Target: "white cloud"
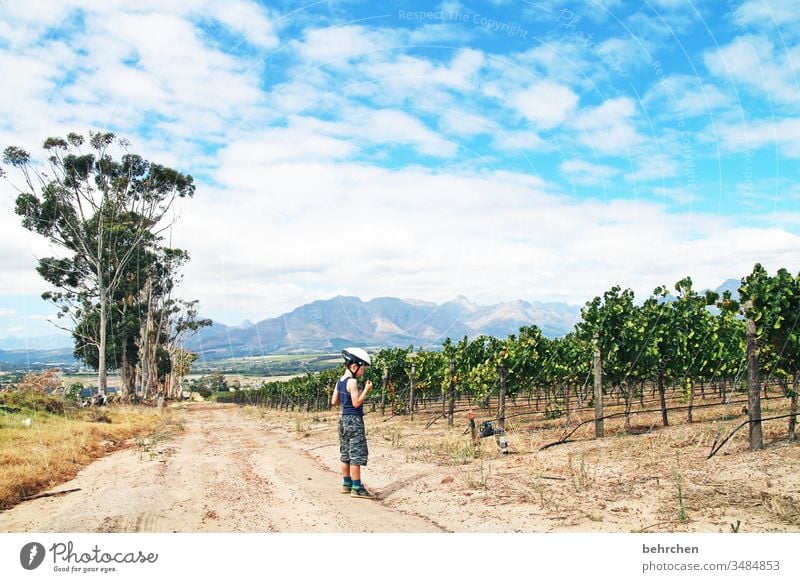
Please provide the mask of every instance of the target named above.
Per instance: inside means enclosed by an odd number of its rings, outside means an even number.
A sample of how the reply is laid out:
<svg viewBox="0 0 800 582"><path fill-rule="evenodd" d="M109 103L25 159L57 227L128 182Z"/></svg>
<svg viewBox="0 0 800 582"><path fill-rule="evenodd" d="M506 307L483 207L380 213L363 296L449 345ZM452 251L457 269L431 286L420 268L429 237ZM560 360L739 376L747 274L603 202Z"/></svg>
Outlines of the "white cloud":
<svg viewBox="0 0 800 582"><path fill-rule="evenodd" d="M501 130L494 134L494 142L495 146L502 150L515 152L520 151L548 151L552 149L551 145L536 132L525 130L517 131Z"/></svg>
<svg viewBox="0 0 800 582"><path fill-rule="evenodd" d="M21 226L20 218L13 211L13 204L16 194L4 181L0 181L0 192L3 203L0 207L0 271L3 275L0 279L0 295L19 294L29 293L38 296L49 287L35 271L39 258L61 255L49 246L42 237L29 232Z"/></svg>
<svg viewBox="0 0 800 582"><path fill-rule="evenodd" d="M666 187L653 187L653 194L658 198L663 199L665 204L683 206L689 205L697 202L701 199L697 195L685 188L679 187L674 187L670 188Z"/></svg>
<svg viewBox="0 0 800 582"><path fill-rule="evenodd" d="M56 10L57 23L45 14L13 14L9 18L21 30L27 31L10 51L0 51L0 74L16 76L15 89L3 103L13 111L13 143L41 140L43 134L54 135L68 131L107 128L129 135L139 133L158 135L163 149L197 152L199 140L216 137L230 128L230 119L241 117L262 98L257 72L247 58L235 57L206 44L196 20L208 21L211 17L195 3L196 14L177 3L143 3L133 9L124 3L114 2L101 3L81 2L73 5L71 9L86 9L79 20L66 10ZM47 26L55 27L57 32L48 31Z"/></svg>
<svg viewBox="0 0 800 582"><path fill-rule="evenodd" d="M538 82L512 95L511 102L517 110L529 120L546 129L552 128L563 123L574 110L579 98L570 88L563 85L546 82Z"/></svg>
<svg viewBox="0 0 800 582"><path fill-rule="evenodd" d="M335 27L310 29L306 31L305 38L299 45L297 52L303 59L316 63L323 63L333 66L345 66L350 59L360 59L368 57L373 53L378 53L397 46L397 37L394 33L377 30L371 30L363 26L353 25L344 25Z"/></svg>
<svg viewBox="0 0 800 582"><path fill-rule="evenodd" d="M344 124L345 131L372 143L387 146L399 144L411 145L422 154L439 157L450 157L456 153L457 146L430 129L418 119L407 112L392 110L367 111L364 116L347 120L351 123Z"/></svg>
<svg viewBox="0 0 800 582"><path fill-rule="evenodd" d="M309 161L324 160L333 160L347 158L355 150L355 146L352 142L328 136L320 132L316 132L310 127L294 127L290 128L276 128L264 133L252 141L238 141L228 148L221 159L224 173L226 162L234 158L237 164L244 163L257 163L261 164L302 159Z"/></svg>
<svg viewBox="0 0 800 582"><path fill-rule="evenodd" d="M611 72L626 78L632 69L646 66L653 58L648 54L646 46L642 46L642 41L635 38L617 38L608 39L601 42L597 45L597 52Z"/></svg>
<svg viewBox="0 0 800 582"><path fill-rule="evenodd" d="M470 51L459 51L453 58L448 66L438 65L427 59L405 55L394 56L390 59L364 65L360 70L369 78L379 83L382 90L389 90L392 97L418 96L419 92L432 90L436 88L443 88L467 91L475 87L472 78L482 67L484 60L482 52L469 50Z"/></svg>
<svg viewBox="0 0 800 582"><path fill-rule="evenodd" d="M448 14L453 13L459 13L464 11L464 6L457 0L446 0L441 2L438 8L438 10Z"/></svg>
<svg viewBox="0 0 800 582"><path fill-rule="evenodd" d="M784 48L775 46L771 39L751 34L738 37L733 41L717 50L706 53L704 60L711 73L740 87L746 88L751 92L761 97L765 96L773 103L791 105L795 109L800 100L794 63L800 62L800 46ZM746 108L745 104L740 102L740 106Z"/></svg>
<svg viewBox="0 0 800 582"><path fill-rule="evenodd" d="M439 112L439 125L444 132L457 136L466 137L478 135L487 133L491 133L497 130L497 123L474 112L468 111L448 109Z"/></svg>
<svg viewBox="0 0 800 582"><path fill-rule="evenodd" d="M800 158L800 119L779 119L774 121L766 120L753 121L742 124L731 124L721 125L718 132L722 144L728 149L735 151L744 151L762 148L777 149L784 155L794 158Z"/></svg>
<svg viewBox="0 0 800 582"><path fill-rule="evenodd" d="M597 107L584 109L578 114L574 124L575 129L579 132L579 140L596 152L612 155L632 155L632 150L644 140L636 131L632 119L636 113L636 103L628 97L620 97L607 100Z"/></svg>
<svg viewBox="0 0 800 582"><path fill-rule="evenodd" d="M739 26L748 25L758 28L772 28L777 24L781 33L793 36L797 36L797 29L794 25L800 24L800 14L797 9L797 3L793 0L747 0L736 7L732 14L733 19Z"/></svg>
<svg viewBox="0 0 800 582"><path fill-rule="evenodd" d="M222 3L212 1L206 3L207 14L222 23L230 29L243 35L246 42L265 49L274 48L280 43L273 23L265 12L264 7L256 3L243 0L236 0Z"/></svg>
<svg viewBox="0 0 800 582"><path fill-rule="evenodd" d="M612 167L599 164L594 164L578 159L564 161L558 168L572 181L579 184L589 184L587 185L601 184L620 173L619 169Z"/></svg>
<svg viewBox="0 0 800 582"><path fill-rule="evenodd" d="M625 179L629 182L633 183L651 181L659 181L678 176L680 168L678 164L671 155L663 153L652 153L648 155L645 151L637 155L630 160L635 164L635 169L625 174Z"/></svg>
<svg viewBox="0 0 800 582"><path fill-rule="evenodd" d="M461 173L413 168L391 170L348 163L274 161L268 151L261 161L255 148L251 157L240 157L238 146L232 145L225 172L218 176L221 192L187 202L183 220L175 227L175 243L192 250L193 262L188 266L184 292L220 314L223 308L234 314L227 322L274 316L310 300L345 294L369 298L388 294L442 302L461 292L478 302L492 302L511 298L568 300L579 304L617 282L647 294L658 284L674 282L688 273L714 287L727 277L748 271L756 260L787 263L800 259L799 238L782 230L741 229L721 217L676 213L673 205L654 202L574 200L548 194L549 186L539 178L511 172ZM567 170L614 174L613 168L573 163ZM665 190L662 196L679 195Z"/></svg>
<svg viewBox="0 0 800 582"><path fill-rule="evenodd" d="M10 4L0 25L0 40L13 48L0 51L0 75L14 79L14 90L4 93L0 142L37 146L43 136L112 125L120 134L130 134L136 151L158 162L203 173L195 199L183 202L173 242L192 253L181 295L202 300L204 313L228 323L280 314L306 302L338 294L403 296L440 301L462 292L480 303L519 298L583 301L616 283L647 291L688 274L713 284L748 271L755 261L797 264L798 237L778 228L743 229L724 217L687 213L681 207L697 200L690 190L663 181L681 172L677 122L662 124L679 107L686 117L712 115L726 108L725 78L792 111L795 51L754 35L705 55L713 81L678 75L665 77L674 94L655 86L642 103L602 57L635 69L649 51L672 40L669 22L643 31L644 39L608 38L588 45L555 19L562 4L545 0L552 37L517 43L518 53L463 48L487 31L447 22L393 29L385 22L319 28L344 13L307 10L300 21L282 22L260 4L147 0L137 4L83 0L73 3ZM52 254L36 237L22 231L5 190L0 212L0 293L40 293L45 285L34 271L34 257ZM777 145L785 155L800 155L800 130L794 117L761 118L745 127L735 125L730 115L715 121L728 151ZM584 34L598 22L619 15L618 4L581 0L574 9ZM554 184L505 169L529 154L533 171L547 163L569 178ZM586 185L609 183L607 203L552 194L569 190L569 182ZM285 30L304 30L274 54ZM436 50L410 45L450 38ZM637 182L661 180L660 188L641 188ZM532 155L552 150L560 145L559 158ZM631 82L653 83L652 70ZM83 6L85 15L76 20L72 11ZM754 102L736 104L747 111Z"/></svg>
<svg viewBox="0 0 800 582"><path fill-rule="evenodd" d="M656 119L663 118L670 119L676 127L690 117L705 116L713 117L721 110L725 110L736 96L724 93L718 86L699 76L679 75L670 75L662 78L651 87L645 95L642 102L646 109L646 113Z"/></svg>

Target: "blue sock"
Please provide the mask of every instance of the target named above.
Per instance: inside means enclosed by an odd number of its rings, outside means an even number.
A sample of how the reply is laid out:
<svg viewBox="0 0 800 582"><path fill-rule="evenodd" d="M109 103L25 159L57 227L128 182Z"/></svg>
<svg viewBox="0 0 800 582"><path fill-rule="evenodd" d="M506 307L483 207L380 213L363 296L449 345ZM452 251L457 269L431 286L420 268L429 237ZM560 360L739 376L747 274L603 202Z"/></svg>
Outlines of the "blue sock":
<svg viewBox="0 0 800 582"><path fill-rule="evenodd" d="M350 477L343 477L343 484L347 486L351 486L352 485L352 481Z"/></svg>
<svg viewBox="0 0 800 582"><path fill-rule="evenodd" d="M355 489L360 489L362 485L360 480L352 480L352 488Z"/></svg>

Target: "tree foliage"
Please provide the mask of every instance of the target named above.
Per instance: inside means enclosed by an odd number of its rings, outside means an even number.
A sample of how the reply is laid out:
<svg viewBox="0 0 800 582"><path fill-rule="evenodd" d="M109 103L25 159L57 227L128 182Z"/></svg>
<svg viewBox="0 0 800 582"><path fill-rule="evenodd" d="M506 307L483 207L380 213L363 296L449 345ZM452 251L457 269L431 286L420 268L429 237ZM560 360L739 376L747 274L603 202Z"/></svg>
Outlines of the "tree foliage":
<svg viewBox="0 0 800 582"><path fill-rule="evenodd" d="M106 392L107 369L120 368L127 392L132 391L135 381L130 370L139 365L139 376L158 379L171 366L170 325L189 327L203 324L195 318L191 323L170 321L176 302L171 295L180 266L189 259L185 251L161 246L161 233L171 225L165 219L176 199L193 196L195 187L192 177L129 152L127 142L108 132L89 133L89 140L76 133L46 139L43 144L46 160L43 169L24 148L9 146L4 150L3 162L21 174L23 181L14 205L23 227L42 236L60 249L61 255L39 259L37 271L53 288L42 295L59 307L59 317L70 321L62 327L71 331L75 339L75 356L98 370L98 382L101 392Z"/></svg>

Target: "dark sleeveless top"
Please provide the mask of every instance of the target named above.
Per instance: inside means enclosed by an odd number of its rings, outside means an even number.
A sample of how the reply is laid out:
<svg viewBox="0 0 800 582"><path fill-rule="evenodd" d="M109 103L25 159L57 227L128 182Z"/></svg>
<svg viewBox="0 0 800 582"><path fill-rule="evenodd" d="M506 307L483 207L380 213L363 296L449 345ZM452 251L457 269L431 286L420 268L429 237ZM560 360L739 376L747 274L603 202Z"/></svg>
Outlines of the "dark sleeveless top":
<svg viewBox="0 0 800 582"><path fill-rule="evenodd" d="M342 377L337 383L337 389L342 407L342 416L348 415L363 416L363 404L357 408L353 404L352 398L350 394L347 390L347 382L352 377Z"/></svg>

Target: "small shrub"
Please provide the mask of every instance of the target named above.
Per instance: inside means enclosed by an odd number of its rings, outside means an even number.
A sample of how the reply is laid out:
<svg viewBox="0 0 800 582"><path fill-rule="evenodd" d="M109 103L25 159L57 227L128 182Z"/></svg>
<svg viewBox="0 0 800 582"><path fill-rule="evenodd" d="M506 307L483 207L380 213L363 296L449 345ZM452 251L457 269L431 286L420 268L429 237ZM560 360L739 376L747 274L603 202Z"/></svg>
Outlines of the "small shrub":
<svg viewBox="0 0 800 582"><path fill-rule="evenodd" d="M79 402L81 393L84 387L81 382L75 382L68 387L65 392L65 400L72 402Z"/></svg>
<svg viewBox="0 0 800 582"><path fill-rule="evenodd" d="M0 393L0 405L15 410L23 410L39 412L44 411L52 414L63 415L65 411L65 403L63 397L59 396L49 395L38 392L14 390L5 390Z"/></svg>

